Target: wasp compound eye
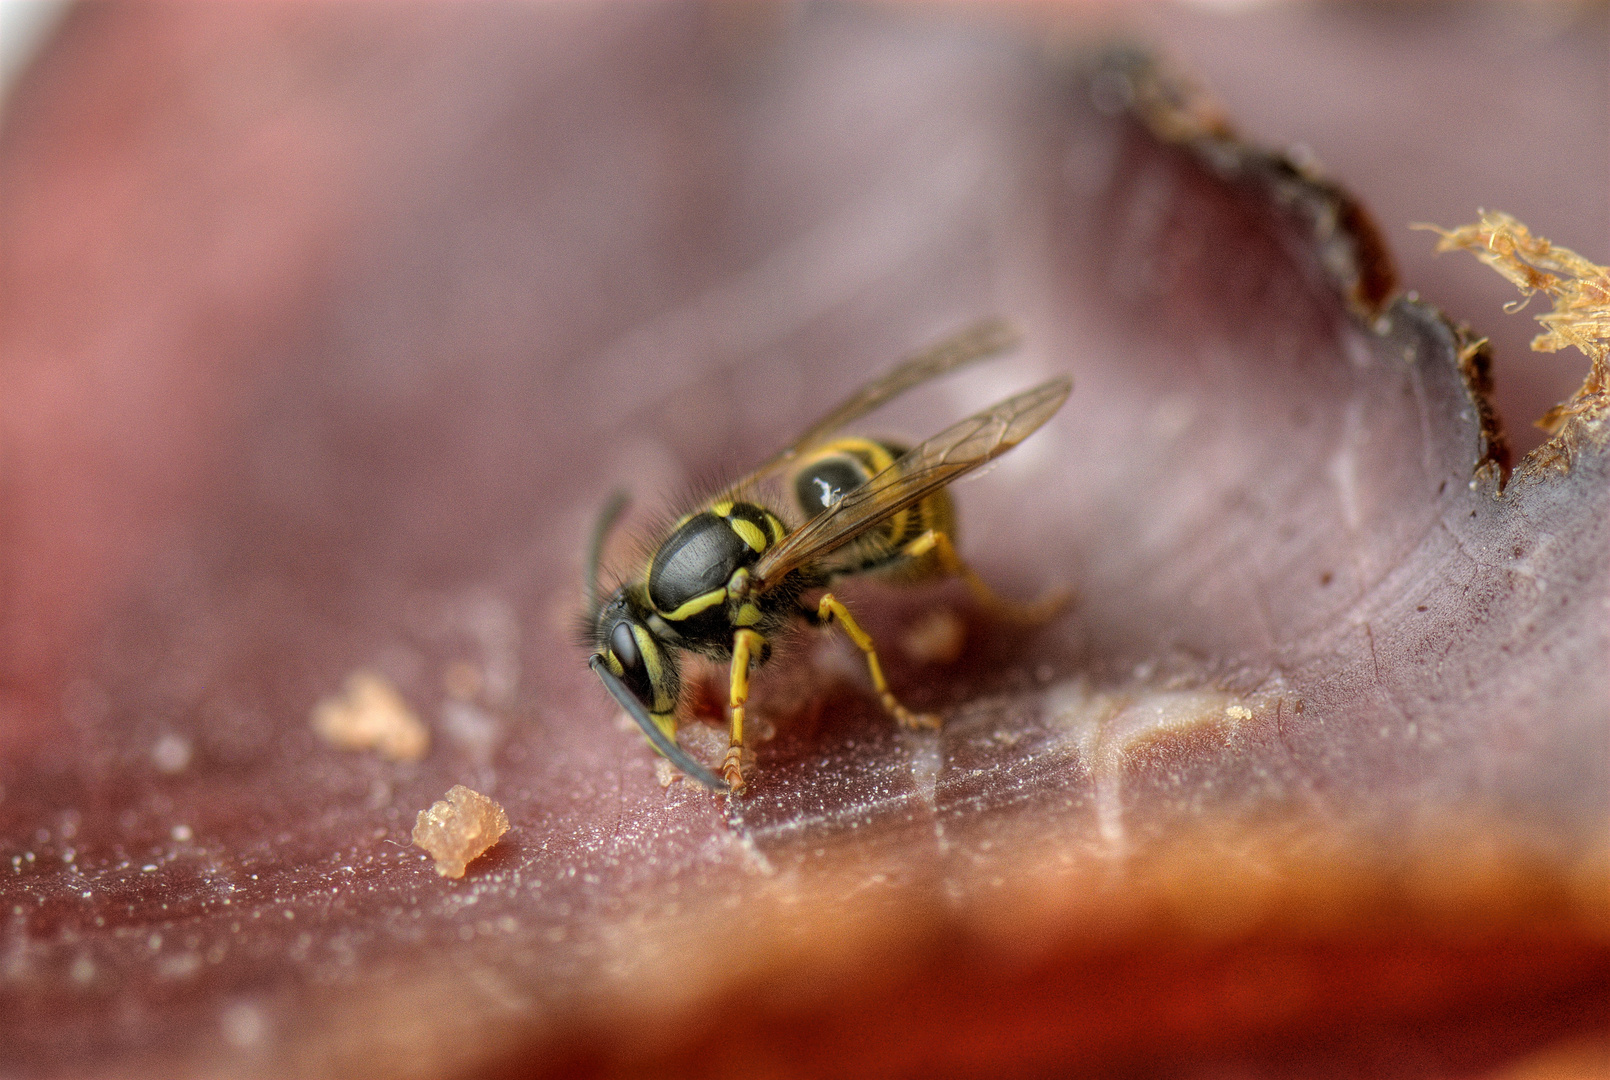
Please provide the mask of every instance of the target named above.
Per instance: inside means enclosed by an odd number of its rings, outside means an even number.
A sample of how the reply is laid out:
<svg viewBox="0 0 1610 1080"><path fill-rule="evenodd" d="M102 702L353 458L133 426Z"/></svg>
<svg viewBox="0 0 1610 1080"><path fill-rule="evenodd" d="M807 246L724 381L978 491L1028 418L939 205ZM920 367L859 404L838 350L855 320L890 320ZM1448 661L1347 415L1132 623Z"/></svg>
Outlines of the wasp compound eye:
<svg viewBox="0 0 1610 1080"><path fill-rule="evenodd" d="M609 641L610 651L623 669L632 670L641 666L641 659L631 622L620 621L610 630Z"/></svg>

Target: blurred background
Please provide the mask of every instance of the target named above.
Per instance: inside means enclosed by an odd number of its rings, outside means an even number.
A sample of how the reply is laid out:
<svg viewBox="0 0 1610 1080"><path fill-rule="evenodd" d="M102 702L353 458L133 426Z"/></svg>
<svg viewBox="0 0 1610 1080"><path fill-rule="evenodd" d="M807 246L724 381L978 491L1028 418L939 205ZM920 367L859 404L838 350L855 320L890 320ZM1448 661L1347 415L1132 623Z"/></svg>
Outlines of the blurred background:
<svg viewBox="0 0 1610 1080"><path fill-rule="evenodd" d="M1027 1075L1468 1077L1606 1076L1606 721L1602 455L1499 501L1454 358L1461 342L1427 312L1374 323L1342 302L1357 238L1304 183L1261 185L1259 146L1336 181L1373 216L1404 289L1492 341L1497 404L1518 459L1543 439L1529 423L1580 383L1582 358L1530 353L1535 326L1507 283L1411 224L1457 225L1499 208L1599 263L1610 261L1610 9L1603 4L703 5L8 4L0 4L0 965L0 1074L23 1076ZM854 593L903 693L948 715L943 736L893 732L842 650L799 643L757 682L765 741L754 798L734 806L656 779L651 755L594 684L574 632L586 535L611 489L634 492L629 532L763 457L825 407L912 348L994 310L1024 326L1023 350L900 401L874 429L919 436L1035 380L1071 371L1076 394L1059 418L958 495L964 551L1008 595L1073 588L1068 618L1033 632L993 626L953 591ZM1247 145L1171 142L1088 84L1113 44L1138 46L1218 106ZM423 759L403 762L324 743L308 719L359 670L391 685L430 735ZM415 814L461 782L499 799L513 828L462 882L442 881L408 839ZM960 659L935 664L909 641L936 610L963 628ZM636 570L629 539L610 552L614 575Z"/></svg>

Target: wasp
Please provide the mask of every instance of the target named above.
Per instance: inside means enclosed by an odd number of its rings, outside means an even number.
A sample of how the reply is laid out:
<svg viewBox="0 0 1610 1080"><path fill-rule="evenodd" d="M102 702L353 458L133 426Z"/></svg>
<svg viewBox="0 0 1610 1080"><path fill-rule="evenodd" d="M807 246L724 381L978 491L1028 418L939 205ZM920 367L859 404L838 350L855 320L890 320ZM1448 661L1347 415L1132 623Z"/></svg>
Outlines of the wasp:
<svg viewBox="0 0 1610 1080"><path fill-rule="evenodd" d="M1004 400L914 446L838 434L848 424L916 385L1017 344L1017 334L1004 320L987 319L908 358L830 411L768 462L677 521L655 547L643 574L599 601L599 554L625 500L618 496L600 518L588 559L588 619L594 652L588 664L660 754L712 791L740 794L746 785L740 767L751 670L767 662L774 638L797 625L838 626L862 652L883 707L904 727L937 728L938 718L908 711L889 689L872 640L832 590L846 576L874 574L908 582L959 576L985 605L1008 616L1029 620L1042 618L1061 604L1060 596L1027 605L998 599L955 550L955 511L946 485L1016 446L1055 414L1071 392L1070 378L1053 379ZM730 742L718 776L677 743L677 709L681 690L680 655L686 651L728 663Z"/></svg>

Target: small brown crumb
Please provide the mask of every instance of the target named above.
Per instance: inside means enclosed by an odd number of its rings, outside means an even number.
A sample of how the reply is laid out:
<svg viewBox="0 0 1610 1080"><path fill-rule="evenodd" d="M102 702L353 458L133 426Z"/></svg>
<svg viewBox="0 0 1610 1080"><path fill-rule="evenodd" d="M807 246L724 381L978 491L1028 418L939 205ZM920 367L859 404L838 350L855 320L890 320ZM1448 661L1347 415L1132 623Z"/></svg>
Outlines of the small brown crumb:
<svg viewBox="0 0 1610 1080"><path fill-rule="evenodd" d="M908 628L901 639L902 649L908 657L918 662L944 664L954 662L962 653L965 643L965 623L952 609L943 607L932 610Z"/></svg>
<svg viewBox="0 0 1610 1080"><path fill-rule="evenodd" d="M438 874L458 879L464 875L467 865L494 845L509 828L507 816L501 807L490 798L462 785L454 785L444 798L418 814L412 834L412 841L434 858Z"/></svg>
<svg viewBox="0 0 1610 1080"><path fill-rule="evenodd" d="M416 761L424 756L429 746L429 732L392 685L373 671L359 670L348 677L342 695L319 700L313 711L312 724L318 734L335 745L350 749L374 749L392 761Z"/></svg>

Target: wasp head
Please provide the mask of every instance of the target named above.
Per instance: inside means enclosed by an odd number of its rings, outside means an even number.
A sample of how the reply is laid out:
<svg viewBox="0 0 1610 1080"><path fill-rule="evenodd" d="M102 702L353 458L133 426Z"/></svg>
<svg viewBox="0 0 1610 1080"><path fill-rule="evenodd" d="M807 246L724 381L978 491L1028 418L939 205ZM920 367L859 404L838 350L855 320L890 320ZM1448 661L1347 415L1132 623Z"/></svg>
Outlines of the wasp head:
<svg viewBox="0 0 1610 1080"><path fill-rule="evenodd" d="M594 638L597 651L589 663L614 699L635 721L653 746L667 759L703 785L717 791L730 790L724 781L688 754L676 741L676 705L679 692L679 676L674 652L665 648L650 628L646 604L629 589L621 589L599 609Z"/></svg>

